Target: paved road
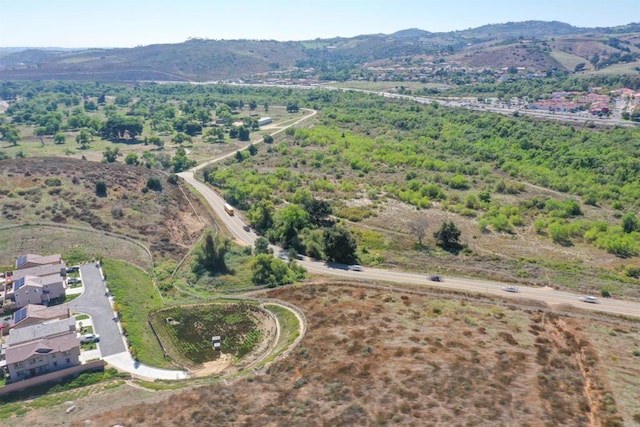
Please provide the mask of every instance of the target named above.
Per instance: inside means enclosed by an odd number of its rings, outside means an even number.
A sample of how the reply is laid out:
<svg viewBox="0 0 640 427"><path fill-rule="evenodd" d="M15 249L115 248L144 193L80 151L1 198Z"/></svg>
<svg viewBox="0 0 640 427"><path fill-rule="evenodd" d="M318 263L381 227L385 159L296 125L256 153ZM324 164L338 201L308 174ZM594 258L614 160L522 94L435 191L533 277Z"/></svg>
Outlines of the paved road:
<svg viewBox="0 0 640 427"><path fill-rule="evenodd" d="M87 314L92 317L94 332L100 335L99 349L102 358L111 365L119 369L140 377L151 379L162 379L171 380L184 379L189 377L185 371L161 369L149 366L134 360L126 347L122 334L115 319L111 304L107 295L105 284L102 278L101 269L94 263L80 265L80 272L84 287L84 291L81 296L71 301L70 306L73 311Z"/></svg>
<svg viewBox="0 0 640 427"><path fill-rule="evenodd" d="M70 302L71 310L77 312L86 313L92 317L94 332L100 335L99 349L102 357L109 356L123 352L127 350L124 344L123 339L117 324L114 320L114 314L109 300L106 294L106 290L100 268L94 263L80 265L80 273L85 289L83 294Z"/></svg>
<svg viewBox="0 0 640 427"><path fill-rule="evenodd" d="M310 259L306 257L298 263L312 273L338 276L347 278L386 281L405 284L422 285L464 291L471 291L480 293L498 295L509 298L526 298L545 302L551 306L568 304L585 309L636 317L640 318L640 304L611 298L602 298L598 304L585 303L580 299L584 296L567 292L557 291L550 288L519 287L520 293L509 293L502 290L506 286L512 286L514 284L457 277L447 277L445 282L432 282L423 274L371 268L365 268L363 272L349 271L345 265L334 264L329 265L322 261ZM199 191L233 235L236 241L242 245L252 245L257 237L256 233L243 231L243 222L236 216L230 216L224 210L224 199L209 186L195 179L194 173L199 167L179 174L183 179ZM208 164L221 160L235 153L229 153L219 158L211 160ZM273 245L274 253L278 254L282 249Z"/></svg>

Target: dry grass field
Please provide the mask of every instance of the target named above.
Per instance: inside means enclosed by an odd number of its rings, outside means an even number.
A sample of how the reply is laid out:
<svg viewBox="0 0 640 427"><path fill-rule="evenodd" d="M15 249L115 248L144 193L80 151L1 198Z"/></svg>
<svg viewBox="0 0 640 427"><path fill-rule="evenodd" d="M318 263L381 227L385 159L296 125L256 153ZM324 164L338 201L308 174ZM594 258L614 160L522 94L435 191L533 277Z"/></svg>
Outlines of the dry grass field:
<svg viewBox="0 0 640 427"><path fill-rule="evenodd" d="M67 250L77 247L89 254L98 253L108 256L126 257L134 254L114 248L114 238L95 239L96 231L124 235L147 246L153 254L179 260L201 234L204 227L214 222L195 197L181 190L179 186L168 182L166 174L141 167L130 166L119 163L106 164L67 158L27 158L0 161L0 229L26 223L53 224L68 230L61 235L62 244L45 247L48 238L41 239L41 233L24 232L19 245L13 246L11 251L3 251L2 264L7 265L17 255L16 251L37 250L39 245L44 252ZM148 179L154 177L163 185L161 191L146 190ZM96 184L100 180L107 185L107 196L96 195ZM68 228L81 227L85 232L77 231L71 233ZM38 246L29 246L29 241L38 241ZM121 246L126 247L133 245L125 241ZM147 255L140 259L149 259Z"/></svg>
<svg viewBox="0 0 640 427"><path fill-rule="evenodd" d="M581 426L586 425L623 426L640 422L640 369L638 365L640 339L638 325L600 318L597 322L580 314L567 317L524 302L517 309L498 300L475 301L468 295L448 296L418 292L408 293L325 282L317 282L303 287L288 287L271 291L267 294L293 303L305 310L309 329L301 344L289 357L274 364L265 371L225 384L215 384L172 393L163 399L159 393L143 396L152 402L127 406L120 400L104 394L82 402L77 413L56 418L65 425L186 426L216 425L297 426L322 425L386 425ZM46 424L42 413L32 412L23 419L31 425L52 425L53 418Z"/></svg>

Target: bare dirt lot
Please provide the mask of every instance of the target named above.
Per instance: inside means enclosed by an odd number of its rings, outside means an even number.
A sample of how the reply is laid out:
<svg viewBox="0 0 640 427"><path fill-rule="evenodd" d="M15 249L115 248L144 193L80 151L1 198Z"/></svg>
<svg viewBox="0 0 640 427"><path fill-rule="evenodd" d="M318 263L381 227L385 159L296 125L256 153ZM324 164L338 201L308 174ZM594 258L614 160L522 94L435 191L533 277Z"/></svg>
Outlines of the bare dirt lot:
<svg viewBox="0 0 640 427"><path fill-rule="evenodd" d="M131 406L109 405L112 409L100 415L62 414L61 422L76 426L84 425L169 426L238 425L485 425L555 426L562 425L629 425L640 422L640 371L636 354L640 354L640 330L637 324L611 320L594 321L578 315L567 317L533 307L522 310L496 304L474 302L464 298L445 299L437 295L421 295L327 283L273 290L269 295L295 304L304 309L308 320L308 332L301 344L289 357L274 364L266 371L231 383L211 385L175 393L162 402L157 395L149 397L154 402ZM36 421L39 415L31 412L23 421Z"/></svg>

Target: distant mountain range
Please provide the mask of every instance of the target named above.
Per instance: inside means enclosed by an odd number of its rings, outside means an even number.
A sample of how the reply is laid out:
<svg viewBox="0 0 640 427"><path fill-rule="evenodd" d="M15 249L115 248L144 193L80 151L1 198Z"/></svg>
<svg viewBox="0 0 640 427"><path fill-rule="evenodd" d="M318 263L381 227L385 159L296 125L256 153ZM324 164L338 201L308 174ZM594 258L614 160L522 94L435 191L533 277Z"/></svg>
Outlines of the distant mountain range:
<svg viewBox="0 0 640 427"><path fill-rule="evenodd" d="M148 80L203 81L246 78L260 76L293 75L327 79L337 76L344 78L358 70L366 70L372 67L396 67L408 64L450 64L471 69L517 67L535 72L542 72L558 69L573 72L596 71L616 66L615 72L634 72L640 58L640 22L616 27L582 28L560 22L526 21L486 25L466 30L434 33L414 28L387 34L362 35L354 37L285 42L269 40L221 40L193 39L177 44L161 44L130 48L98 49L0 48L0 79L62 79L101 81L133 81Z"/></svg>

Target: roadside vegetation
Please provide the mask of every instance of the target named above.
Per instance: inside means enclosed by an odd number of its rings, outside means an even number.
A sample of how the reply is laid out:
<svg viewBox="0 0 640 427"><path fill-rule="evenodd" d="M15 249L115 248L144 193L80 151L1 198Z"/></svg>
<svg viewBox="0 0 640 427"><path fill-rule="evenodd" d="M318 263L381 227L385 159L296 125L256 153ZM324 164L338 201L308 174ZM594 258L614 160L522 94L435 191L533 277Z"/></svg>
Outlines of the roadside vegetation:
<svg viewBox="0 0 640 427"><path fill-rule="evenodd" d="M640 235L636 225L639 202L637 129L593 129L442 107L352 92L247 87L171 85L140 85L135 91L123 86L102 84L13 82L2 84L2 92L33 95L11 104L5 120L17 129L21 139L7 145L6 155L52 153L80 156L132 168L143 167L174 172L225 150L248 148L227 161L207 168L202 175L239 210L245 210L248 221L270 241L285 246L290 261L298 254L334 261L428 270L434 267L460 274L488 276L498 279L583 288L598 291L605 287L631 295L629 287L638 283L633 268L640 249ZM290 283L281 264L230 248L239 258L233 274L180 271L176 278L171 267L180 260L171 236L164 236L152 251L162 251L156 262L159 277L172 277L176 286L205 296L214 287L241 287L242 283L268 284ZM321 110L313 127L290 128L273 138L268 131L252 130L256 116L271 115L275 120L272 130L305 113L302 106ZM432 234L451 221L460 231L458 256L440 249ZM162 201L172 183L153 176L144 178L142 194ZM540 84L554 84L553 79L509 82L489 86L516 94ZM558 87L601 83L613 88L628 83L619 79L582 80L557 76ZM15 192L16 198L46 201L52 196L24 186ZM239 126L249 127L251 142L266 138L267 144L248 144L240 140ZM82 128L94 129L87 148L74 140ZM11 222L24 210L7 205L3 214ZM116 205L115 218L144 217L123 207L121 217ZM101 227L122 222L102 217L91 219ZM513 239L532 242L514 251L508 247ZM114 183L105 181L109 201L117 195ZM332 248L341 248L340 239L348 243L348 253L331 253ZM162 291L171 292L172 284L159 280ZM465 256L472 263L458 263L456 257ZM63 205L50 214L65 215ZM49 192L58 190L51 176ZM595 264L585 264L582 259L596 259Z"/></svg>

